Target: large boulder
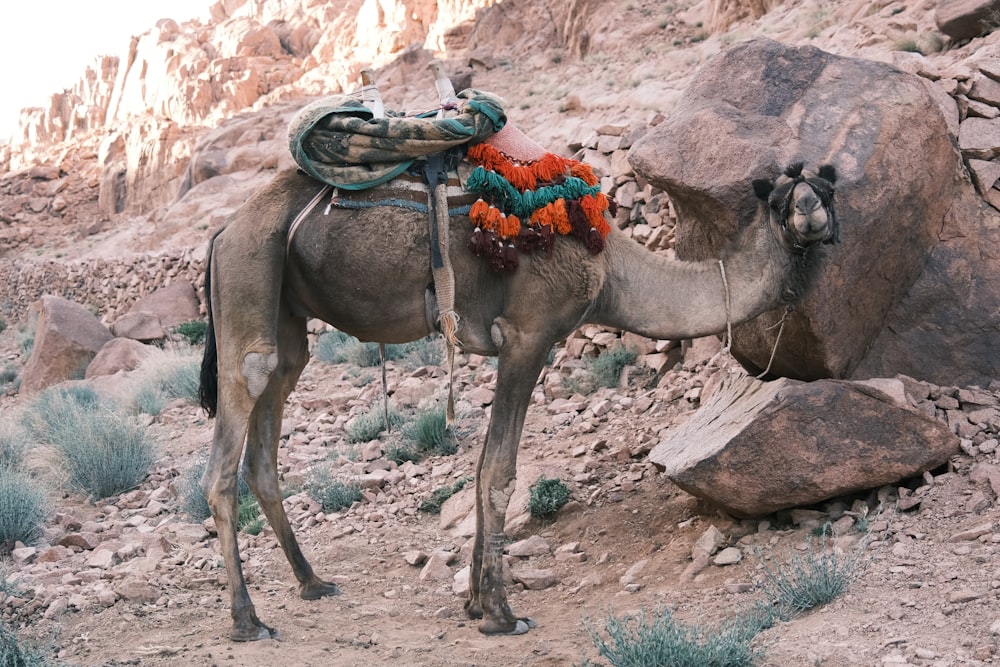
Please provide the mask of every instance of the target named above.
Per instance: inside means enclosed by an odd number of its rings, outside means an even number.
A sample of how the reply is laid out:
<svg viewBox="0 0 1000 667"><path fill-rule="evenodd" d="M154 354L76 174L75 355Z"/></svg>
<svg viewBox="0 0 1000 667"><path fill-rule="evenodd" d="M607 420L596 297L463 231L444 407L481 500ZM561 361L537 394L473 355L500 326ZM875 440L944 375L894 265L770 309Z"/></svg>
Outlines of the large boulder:
<svg viewBox="0 0 1000 667"><path fill-rule="evenodd" d="M1000 0L938 0L935 12L935 21L940 31L956 41L974 38L992 31L996 27L997 17L1000 12Z"/></svg>
<svg viewBox="0 0 1000 667"><path fill-rule="evenodd" d="M122 371L130 371L139 368L143 362L153 354L155 349L134 339L122 337L116 337L107 342L88 365L85 375L86 379L116 374Z"/></svg>
<svg viewBox="0 0 1000 667"><path fill-rule="evenodd" d="M151 314L157 318L161 327L168 331L180 324L200 318L199 303L196 290L188 280L179 279L167 286L163 287L140 299L130 309L127 314L147 313Z"/></svg>
<svg viewBox="0 0 1000 667"><path fill-rule="evenodd" d="M637 173L668 192L677 211L676 248L680 259L719 257L741 226L749 223L759 209L748 182L753 178L776 175L781 167L800 160L813 167L830 162L838 169L836 205L843 243L829 248L819 280L786 324L772 368L773 374L800 379L875 377L900 373L942 384L986 382L1000 371L1000 258L980 252L980 247L995 247L1000 235L997 218L975 193L934 96L922 79L883 63L836 56L812 47L790 47L768 40L752 40L717 55L698 72L669 118L633 145L628 158ZM766 367L775 342L781 310L763 315L735 330L733 355L754 373Z"/></svg>
<svg viewBox="0 0 1000 667"><path fill-rule="evenodd" d="M708 500L737 516L760 516L791 507L816 503L827 499L892 483L937 467L959 451L959 439L944 424L909 407L902 382L894 379L868 383L825 380L807 383L786 379L765 383L735 372L723 379L698 410L652 449L648 458L665 469L665 474L685 491Z"/></svg>
<svg viewBox="0 0 1000 667"><path fill-rule="evenodd" d="M83 306L58 296L44 295L33 307L37 314L32 352L23 370L21 390L27 394L33 393L63 381L83 378L88 365L112 336L106 327L89 311Z"/></svg>

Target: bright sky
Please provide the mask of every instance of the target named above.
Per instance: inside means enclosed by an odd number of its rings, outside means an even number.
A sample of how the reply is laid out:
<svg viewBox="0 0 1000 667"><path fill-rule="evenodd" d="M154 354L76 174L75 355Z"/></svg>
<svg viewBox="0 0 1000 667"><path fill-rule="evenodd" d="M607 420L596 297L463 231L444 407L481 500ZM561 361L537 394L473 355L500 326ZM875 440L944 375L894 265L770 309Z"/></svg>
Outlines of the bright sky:
<svg viewBox="0 0 1000 667"><path fill-rule="evenodd" d="M131 37L147 31L161 18L172 18L179 23L194 18L206 19L213 0L6 0L0 10L0 143L5 142L13 131L21 108L47 105L51 94L73 86L80 77L85 67L98 55L119 55L127 46Z"/></svg>

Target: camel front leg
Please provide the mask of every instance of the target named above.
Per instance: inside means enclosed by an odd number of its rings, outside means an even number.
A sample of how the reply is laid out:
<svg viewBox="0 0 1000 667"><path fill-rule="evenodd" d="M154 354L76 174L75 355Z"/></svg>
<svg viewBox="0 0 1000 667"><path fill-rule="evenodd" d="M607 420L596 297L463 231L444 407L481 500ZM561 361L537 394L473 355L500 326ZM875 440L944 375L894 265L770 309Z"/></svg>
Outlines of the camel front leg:
<svg viewBox="0 0 1000 667"><path fill-rule="evenodd" d="M251 416L246 448L245 463L248 484L257 498L300 585L300 597L311 601L324 596L340 594L340 589L336 584L322 580L316 575L299 547L283 506L277 472L277 455L283 406L307 362L306 319L292 317L282 308L278 324L279 358L278 366L271 375L267 387L257 403Z"/></svg>
<svg viewBox="0 0 1000 667"><path fill-rule="evenodd" d="M552 343L547 337L524 335L501 318L494 326L495 337L501 340L497 381L494 404L486 438L477 468L476 507L477 519L470 577L470 597L465 606L470 617L484 619L479 628L483 634L523 634L536 625L527 617L517 617L509 607L503 581L503 551L505 544L504 528L508 504L515 488L516 464L519 442L530 397Z"/></svg>

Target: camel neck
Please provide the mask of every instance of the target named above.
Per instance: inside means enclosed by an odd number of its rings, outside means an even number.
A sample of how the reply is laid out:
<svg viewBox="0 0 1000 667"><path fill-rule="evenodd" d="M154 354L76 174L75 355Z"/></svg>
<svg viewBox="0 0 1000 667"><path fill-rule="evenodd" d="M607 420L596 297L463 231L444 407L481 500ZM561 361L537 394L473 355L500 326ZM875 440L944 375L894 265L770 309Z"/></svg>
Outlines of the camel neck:
<svg viewBox="0 0 1000 667"><path fill-rule="evenodd" d="M718 333L726 330L727 314L734 326L782 304L796 260L781 248L763 224L758 221L742 235L739 244L726 256L721 267L718 259L693 262L670 260L649 251L621 234L615 233L609 236L605 253L608 274L589 320L658 339L689 339Z"/></svg>

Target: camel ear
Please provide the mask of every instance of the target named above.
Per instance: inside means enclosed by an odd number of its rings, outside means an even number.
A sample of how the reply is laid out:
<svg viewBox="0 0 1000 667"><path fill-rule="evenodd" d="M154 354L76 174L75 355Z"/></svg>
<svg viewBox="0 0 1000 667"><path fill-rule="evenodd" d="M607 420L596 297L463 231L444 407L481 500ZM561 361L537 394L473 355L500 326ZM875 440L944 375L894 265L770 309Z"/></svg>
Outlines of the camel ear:
<svg viewBox="0 0 1000 667"><path fill-rule="evenodd" d="M757 197L762 200L767 201L770 194L774 189L774 183L769 179L754 179L752 182L753 189Z"/></svg>
<svg viewBox="0 0 1000 667"><path fill-rule="evenodd" d="M818 176L828 181L832 184L836 183L837 175L834 165L823 165L819 167Z"/></svg>

